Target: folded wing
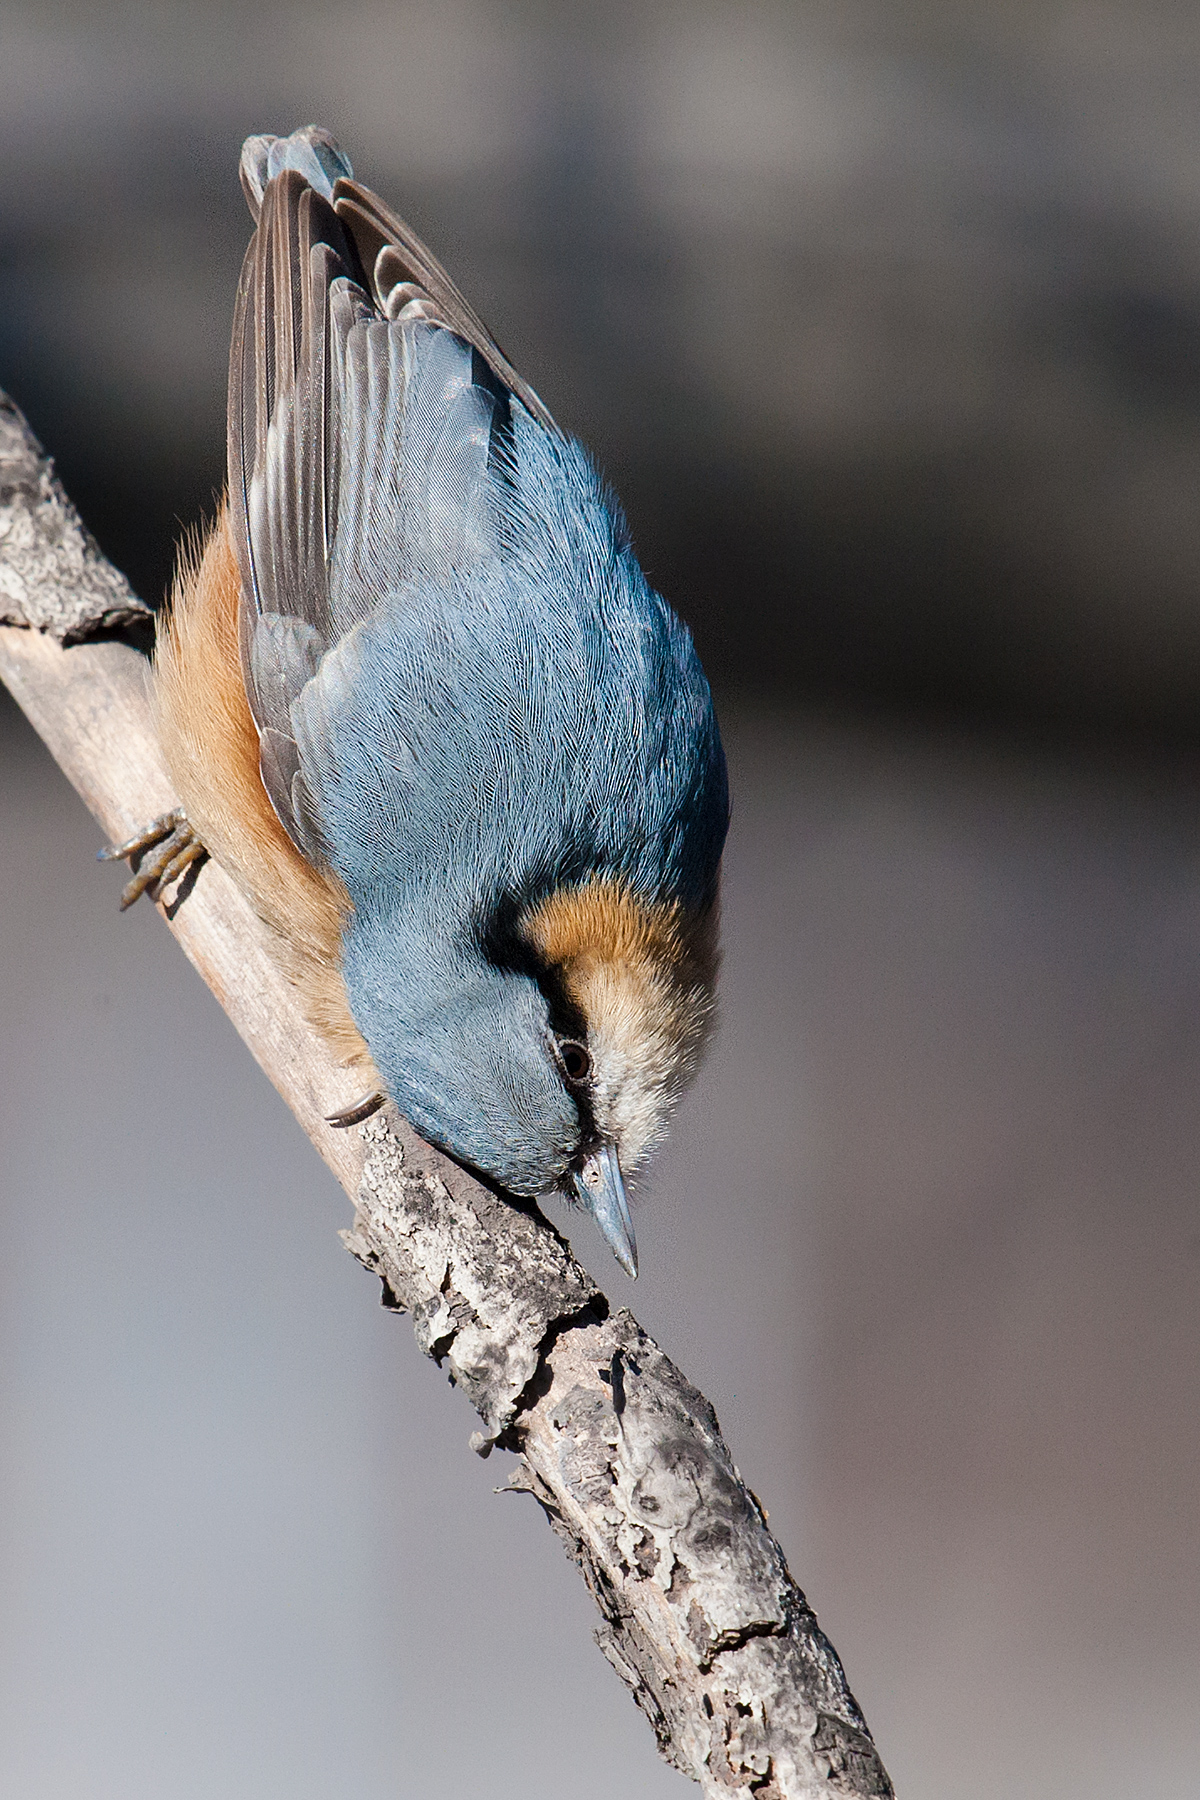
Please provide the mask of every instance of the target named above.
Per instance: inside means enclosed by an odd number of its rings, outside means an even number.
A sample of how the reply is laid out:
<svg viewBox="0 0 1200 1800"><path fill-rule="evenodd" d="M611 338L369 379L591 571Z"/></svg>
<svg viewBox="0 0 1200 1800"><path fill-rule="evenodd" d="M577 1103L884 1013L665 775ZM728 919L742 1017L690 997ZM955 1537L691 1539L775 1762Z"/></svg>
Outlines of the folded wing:
<svg viewBox="0 0 1200 1800"><path fill-rule="evenodd" d="M248 698L259 735L263 783L290 838L312 860L323 861L322 826L301 766L291 708L336 645L409 579L463 570L494 547L496 482L505 480L514 400L551 433L555 424L430 252L374 194L351 179L347 162L328 135L311 128L288 139L250 139L243 152L242 181L257 222L238 289L231 354L228 423L230 518L242 583L241 644Z"/></svg>

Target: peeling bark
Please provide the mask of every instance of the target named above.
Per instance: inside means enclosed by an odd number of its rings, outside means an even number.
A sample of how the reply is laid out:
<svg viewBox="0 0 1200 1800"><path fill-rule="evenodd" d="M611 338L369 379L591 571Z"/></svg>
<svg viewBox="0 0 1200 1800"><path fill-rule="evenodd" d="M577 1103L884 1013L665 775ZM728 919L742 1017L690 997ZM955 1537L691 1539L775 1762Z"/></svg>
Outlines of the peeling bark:
<svg viewBox="0 0 1200 1800"><path fill-rule="evenodd" d="M662 1755L712 1796L788 1800L891 1796L893 1791L840 1664L731 1459L712 1409L624 1309L615 1313L539 1210L500 1195L420 1140L390 1106L352 1131L331 1132L323 1118L357 1096L299 1012L261 926L219 866L206 864L182 901L158 908L357 1205L346 1246L382 1281L386 1305L410 1313L418 1343L467 1394L482 1420L471 1446L486 1456L496 1444L519 1458L506 1490L532 1493L584 1579L602 1615L596 1641L650 1722ZM149 614L88 538L19 412L0 394L0 672L108 833L122 837L173 801L154 738L143 659L125 643L88 641L145 624Z"/></svg>

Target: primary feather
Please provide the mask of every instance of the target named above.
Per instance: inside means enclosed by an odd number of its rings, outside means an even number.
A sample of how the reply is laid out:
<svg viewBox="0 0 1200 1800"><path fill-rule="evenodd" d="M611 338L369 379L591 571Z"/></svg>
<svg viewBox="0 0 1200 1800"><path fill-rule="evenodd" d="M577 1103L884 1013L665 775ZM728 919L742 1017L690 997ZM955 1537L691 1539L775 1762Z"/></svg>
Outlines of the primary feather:
<svg viewBox="0 0 1200 1800"><path fill-rule="evenodd" d="M430 253L378 199L353 181L348 162L328 135L311 128L288 139L250 139L243 154L243 183L258 220L238 292L231 362L229 422L230 528L241 576L241 656L266 790L282 825L303 856L338 879L349 897L341 966L350 1008L389 1090L421 1131L518 1192L539 1193L563 1180L589 1145L603 1139L633 1165L654 1138L695 1061L711 1013L717 874L727 815L724 762L707 684L686 629L644 580L620 514L581 448L564 437ZM566 1080L556 1046L566 1036L589 1043L595 1067L586 1087Z"/></svg>

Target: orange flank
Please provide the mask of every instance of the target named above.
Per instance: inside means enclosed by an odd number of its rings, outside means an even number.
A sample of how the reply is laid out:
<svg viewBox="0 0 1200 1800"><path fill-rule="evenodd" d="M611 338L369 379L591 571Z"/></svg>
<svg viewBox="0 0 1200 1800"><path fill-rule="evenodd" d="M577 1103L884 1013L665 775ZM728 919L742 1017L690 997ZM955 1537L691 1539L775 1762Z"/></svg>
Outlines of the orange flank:
<svg viewBox="0 0 1200 1800"><path fill-rule="evenodd" d="M716 965L716 908L692 915L677 903L647 902L618 881L596 879L579 887L554 893L526 916L522 931L585 1020L592 1064L591 1105L598 1131L617 1145L622 1169L630 1173L661 1137L674 1104L698 1065L713 1020Z"/></svg>
<svg viewBox="0 0 1200 1800"><path fill-rule="evenodd" d="M260 776L258 736L244 688L238 629L240 582L223 506L202 551L198 535L183 544L166 623L160 625L155 659L157 723L164 756L186 814L206 846L238 884L274 934L280 962L299 989L306 1013L344 1063L370 1069L371 1058L350 1014L340 970L341 935L350 900L336 875L309 862L293 844L273 810Z"/></svg>

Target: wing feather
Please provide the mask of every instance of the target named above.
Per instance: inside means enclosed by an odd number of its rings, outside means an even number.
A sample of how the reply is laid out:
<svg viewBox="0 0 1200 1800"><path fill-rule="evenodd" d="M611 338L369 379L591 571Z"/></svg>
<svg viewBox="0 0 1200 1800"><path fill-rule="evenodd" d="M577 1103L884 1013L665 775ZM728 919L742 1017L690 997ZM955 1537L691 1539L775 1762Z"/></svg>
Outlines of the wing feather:
<svg viewBox="0 0 1200 1800"><path fill-rule="evenodd" d="M405 305L420 304L422 295L430 303L432 316L477 350L500 381L546 429L558 432L552 417L532 387L518 373L439 261L410 227L372 191L344 176L333 187L335 209L353 237L364 269L370 274L380 311L388 312L388 299L397 287L411 286L417 293L403 296Z"/></svg>
<svg viewBox="0 0 1200 1800"><path fill-rule="evenodd" d="M238 288L231 350L228 425L230 524L242 582L240 633L246 690L259 737L262 779L283 826L306 856L324 860L318 808L303 769L293 709L339 641L406 579L462 568L487 548L497 441L511 431L510 395L549 430L557 430L538 397L512 367L445 271L412 231L369 190L343 176L321 193L311 185L308 151L303 172L263 141L280 168L258 192L258 174L247 192L260 211ZM304 729L306 759L321 753Z"/></svg>

